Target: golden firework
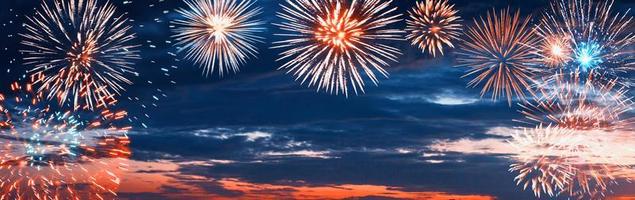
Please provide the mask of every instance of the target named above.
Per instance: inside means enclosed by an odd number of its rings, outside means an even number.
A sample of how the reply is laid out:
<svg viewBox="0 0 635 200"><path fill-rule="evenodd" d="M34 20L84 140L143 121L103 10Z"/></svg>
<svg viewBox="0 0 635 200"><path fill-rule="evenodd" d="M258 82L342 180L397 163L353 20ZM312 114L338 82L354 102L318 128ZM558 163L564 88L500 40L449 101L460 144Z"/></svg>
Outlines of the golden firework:
<svg viewBox="0 0 635 200"><path fill-rule="evenodd" d="M573 59L574 53L571 47L570 42L570 38L563 36L549 36L545 37L540 37L544 39L540 43L537 54L540 58L539 59L546 67L553 68L561 67Z"/></svg>
<svg viewBox="0 0 635 200"><path fill-rule="evenodd" d="M460 16L457 15L458 11L454 9L454 5L448 4L448 0L426 0L424 1L417 2L416 6L409 12L410 17L407 21L407 26L406 30L409 34L407 36L413 46L417 46L425 53L426 51L436 57L437 53L444 54L444 46L454 48L453 40L458 40L462 30L461 20Z"/></svg>
<svg viewBox="0 0 635 200"><path fill-rule="evenodd" d="M533 94L532 86L534 83L534 75L538 72L536 59L531 48L538 44L538 39L529 27L530 18L521 19L519 10L512 15L508 9L503 9L498 14L495 11L489 12L485 18L481 17L479 21L475 19L475 25L468 30L467 35L467 39L458 53L459 57L457 59L459 66L464 66L470 68L464 77L471 76L477 76L469 82L469 86L476 87L474 86L482 85L481 95L483 96L492 91L492 98L496 99L502 96L506 96L510 106L514 95L521 99L525 99L528 93Z"/></svg>

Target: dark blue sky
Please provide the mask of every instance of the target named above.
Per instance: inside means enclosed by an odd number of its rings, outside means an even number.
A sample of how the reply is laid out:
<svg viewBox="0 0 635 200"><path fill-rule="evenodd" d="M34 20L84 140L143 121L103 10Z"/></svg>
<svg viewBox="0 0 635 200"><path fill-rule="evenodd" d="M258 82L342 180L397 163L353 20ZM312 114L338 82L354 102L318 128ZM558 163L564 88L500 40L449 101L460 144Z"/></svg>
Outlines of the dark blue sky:
<svg viewBox="0 0 635 200"><path fill-rule="evenodd" d="M204 78L199 68L168 53L177 51L170 43L169 21L179 16L173 10L185 5L179 0L136 0L124 5L122 0L110 0L117 5L120 13L127 12L137 34L136 42L142 44L142 59L136 66L141 74L124 96L139 97L140 101L126 101L121 104L142 119L148 128L137 125L131 136L133 159L136 163L169 163L179 167L169 172L140 167L128 177L152 174L168 177L173 181L153 191L135 192L122 188L121 198L174 199L187 198L192 187L205 191L211 196L246 198L246 192L226 187L219 180L236 179L253 184L287 185L292 190L296 186L378 185L392 187L409 192L441 192L465 195L471 194L492 196L502 199L533 199L532 193L515 186L513 181L514 175L506 170L511 162L505 155L438 152L428 146L443 140L453 141L461 139L481 140L506 138L490 133L496 128L509 128L519 125L511 120L520 117L515 106L510 108L507 103L480 99L479 89L465 87L468 80L460 78L466 69L453 67L455 55L451 53L441 58L433 58L424 55L404 41L393 44L405 52L389 69L391 79L381 79L379 87L369 87L364 95L347 97L319 93L300 85L282 72L276 70L281 63L275 61L280 50L269 49L271 43L277 39L272 34L278 30L270 24L263 35L266 43L259 46L260 52L258 58L249 60L240 73L222 78ZM32 15L40 0L3 0L0 4L0 72L10 71L0 79L2 86L21 77L25 68L21 63L19 36L26 15ZM494 0L490 1L450 0L456 4L466 25L470 25L473 17L482 15L492 8L520 8L524 14L539 15L547 5L548 0ZM262 19L269 23L280 21L275 16L280 0L259 0L257 5L263 7ZM398 0L394 3L403 13L414 4L415 0ZM618 194L633 192L631 184L625 184L615 189ZM618 9L632 8L635 2L622 0L616 3ZM141 110L140 103L148 107ZM398 23L401 29L406 23Z"/></svg>

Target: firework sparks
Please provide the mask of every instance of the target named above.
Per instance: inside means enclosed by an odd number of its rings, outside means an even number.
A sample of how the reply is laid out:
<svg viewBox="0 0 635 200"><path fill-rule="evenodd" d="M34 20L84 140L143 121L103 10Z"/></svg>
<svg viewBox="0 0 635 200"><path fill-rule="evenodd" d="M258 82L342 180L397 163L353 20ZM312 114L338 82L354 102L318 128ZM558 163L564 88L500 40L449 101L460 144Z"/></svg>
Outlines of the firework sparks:
<svg viewBox="0 0 635 200"><path fill-rule="evenodd" d="M620 119L620 115L630 110L632 105L632 101L627 95L628 91L623 87L616 88L617 79L599 87L590 83L592 81L581 81L578 76L574 76L568 81L564 75L560 75L555 78L553 82L549 87L541 87L539 95L536 95L535 102L526 102L523 104L519 104L522 108L520 112L525 116L525 120L520 122L531 124L551 124L563 128L578 130L608 129L611 130L621 128L631 123L629 120L624 120ZM583 84L579 83L587 82Z"/></svg>
<svg viewBox="0 0 635 200"><path fill-rule="evenodd" d="M462 31L461 18L457 14L458 11L454 9L454 5L448 4L447 0L426 0L418 3L409 13L411 18L406 21L408 25L406 29L408 33L407 39L411 40L411 44L420 48L424 53L427 51L436 57L437 53L443 54L444 52L443 47L447 46L454 49L453 41L458 39Z"/></svg>
<svg viewBox="0 0 635 200"><path fill-rule="evenodd" d="M537 128L526 130L519 134L514 134L510 144L517 150L518 155L513 157L518 161L511 165L509 171L519 173L515 178L516 183L526 189L530 188L539 199L544 194L553 197L563 194L580 199L594 199L604 197L610 186L616 184L623 173L629 170L627 165L621 164L622 154L616 155L614 146L607 144L612 144L622 147L620 142L613 139L620 140L619 133L600 130L574 130L565 128L537 126Z"/></svg>
<svg viewBox="0 0 635 200"><path fill-rule="evenodd" d="M278 34L286 39L275 43L277 48L286 49L278 60L288 60L279 68L287 70L299 79L303 84L307 82L309 86L316 86L318 91L325 90L331 93L348 95L350 86L355 93L364 92L365 82L363 76L366 75L376 86L378 82L377 72L387 78L388 74L384 67L388 66L388 61L396 62L397 56L401 54L399 49L390 46L386 43L392 40L400 40L402 31L389 28L388 26L399 21L401 15L395 14L396 8L391 8L392 1L370 0L349 1L339 0L286 0L286 4L282 6L284 10L277 15L285 21L276 25L288 33Z"/></svg>
<svg viewBox="0 0 635 200"><path fill-rule="evenodd" d="M98 112L98 116L94 117L91 113L77 113L73 111L58 111L41 100L45 96L39 92L33 92L30 83L24 86L14 83L11 87L16 96L0 101L0 105L9 113L7 121L12 122L10 126L0 130L0 141L3 145L0 149L2 156L0 160L0 181L1 199L102 199L107 196L116 196L115 189L119 186L118 170L125 168L125 158L131 156L127 146L129 142L126 133L131 127L119 126L127 115L125 111L114 112L109 110Z"/></svg>
<svg viewBox="0 0 635 200"><path fill-rule="evenodd" d="M559 67L573 59L573 50L570 45L570 40L568 37L560 36L549 36L542 39L537 54L541 63L550 68L555 68Z"/></svg>
<svg viewBox="0 0 635 200"><path fill-rule="evenodd" d="M457 60L460 66L470 67L470 69L464 77L475 75L477 76L468 84L473 87L484 83L481 92L482 97L492 90L492 98L496 99L502 96L506 96L509 103L511 105L513 94L522 99L526 99L526 89L529 93L533 93L531 87L534 82L533 77L537 71L535 55L533 55L532 47L536 46L539 41L528 26L530 18L521 20L519 11L512 15L509 10L505 9L498 14L494 11L488 13L486 18L481 17L479 22L475 18L475 26L470 28L467 34L468 38L458 54L460 56Z"/></svg>
<svg viewBox="0 0 635 200"><path fill-rule="evenodd" d="M548 127L544 128L540 127L535 129L525 130L519 134L512 135L513 139L511 143L519 152L523 152L517 157L520 162L510 165L509 172L519 172L515 179L517 185L521 185L526 190L529 186L538 198L544 193L550 196L554 196L558 190L562 190L574 175L569 171L570 167L564 165L563 159L556 156L535 155L535 152L543 152L534 150L537 147L549 150L552 150L548 148L556 148L560 146L564 143L563 139L567 139L573 132L564 129Z"/></svg>
<svg viewBox="0 0 635 200"><path fill-rule="evenodd" d="M174 31L176 33L173 37L178 41L177 45L181 46L180 51L186 50L186 58L189 59L203 67L205 75L208 76L217 70L221 76L225 73L231 71L235 73L239 71L239 67L243 64L251 57L256 57L258 51L255 43L261 42L262 38L256 35L265 29L261 27L264 23L253 18L262 13L260 8L251 9L255 1L217 0L219 1L203 0L186 0L189 9L180 9L176 11L186 18L173 21L175 26Z"/></svg>
<svg viewBox="0 0 635 200"><path fill-rule="evenodd" d="M70 0L66 1L56 0L51 3L43 2L41 7L34 16L28 17L28 21L25 25L26 33L22 35L23 39L22 44L27 48L21 51L25 56L25 64L34 67L28 71L39 86L39 91L46 91L48 99L56 98L62 106L67 100L71 100L74 108L92 109L107 106L116 103L116 95L125 90L124 86L132 83L127 76L136 74L132 66L134 60L139 58L135 45L129 44L136 36L130 32L131 26L125 24L127 20L124 16L115 16L115 7L108 2L102 7L98 6L96 0Z"/></svg>
<svg viewBox="0 0 635 200"><path fill-rule="evenodd" d="M629 49L635 41L635 35L632 31L634 24L628 14L629 10L622 14L612 11L613 0L602 1L588 0L558 0L552 2L549 12L543 16L535 30L541 41L542 50L538 48L537 55L542 58L542 62L558 73L583 73L597 78L587 80L603 84L616 78L620 78L622 73L632 71L635 63L633 53Z"/></svg>
<svg viewBox="0 0 635 200"><path fill-rule="evenodd" d="M618 177L629 167L620 163L628 159L624 155L631 155L629 144L624 146L620 140L628 137L623 134L630 135L633 119L621 119L622 115L631 109L632 103L624 86L617 87L617 79L602 85L594 84L590 80L580 81L580 72L568 75L558 74L543 86L539 86L540 92L535 97L533 103L527 101L520 105L522 114L526 116L521 122L533 125L537 124L538 128L514 136L511 144L518 150L517 163L510 166L510 171L519 173L515 180L518 185L523 185L524 189L531 187L535 195L539 198L543 193L552 197L564 194L580 199L597 198L602 198L609 189L609 185L617 184ZM553 127L542 128L542 124L549 124ZM614 151L626 151L619 155ZM593 77L583 77L588 79Z"/></svg>

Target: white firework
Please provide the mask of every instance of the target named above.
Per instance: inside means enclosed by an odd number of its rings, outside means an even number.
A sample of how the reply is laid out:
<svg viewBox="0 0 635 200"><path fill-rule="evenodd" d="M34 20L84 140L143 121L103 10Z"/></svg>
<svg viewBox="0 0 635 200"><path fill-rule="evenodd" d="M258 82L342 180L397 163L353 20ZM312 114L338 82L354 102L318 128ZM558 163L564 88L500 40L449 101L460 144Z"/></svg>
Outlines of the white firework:
<svg viewBox="0 0 635 200"><path fill-rule="evenodd" d="M140 58L136 49L137 45L131 44L135 36L123 15L116 15L116 7L109 3L99 6L95 0L55 0L51 3L45 0L34 16L28 17L28 21L25 25L26 33L22 34L25 49L21 51L25 56L25 64L31 67L28 71L31 75L34 83L39 86L39 91L47 93L49 99L57 98L60 104L64 104L68 100L72 100L74 109L83 108L93 109L97 107L104 107L117 101L115 97L125 90L124 86L133 84L129 77L137 75L132 66L135 60Z"/></svg>
<svg viewBox="0 0 635 200"><path fill-rule="evenodd" d="M285 33L277 34L285 39L275 42L275 48L284 49L278 60L287 61L279 68L286 70L304 84L308 82L309 87L316 86L318 91L325 90L331 93L348 95L351 86L355 93L364 92L365 82L363 76L367 76L376 86L378 82L377 73L387 78L388 72L383 68L389 66L389 61L396 62L397 57L401 54L399 49L391 46L390 41L403 40L403 31L391 28L392 24L400 21L400 14L394 14L397 9L391 6L392 0L357 0L353 1L337 0L286 0L282 6L283 10L277 14L284 21L276 25Z"/></svg>
<svg viewBox="0 0 635 200"><path fill-rule="evenodd" d="M180 47L180 51L186 51L186 58L201 66L204 70L204 74L208 76L218 70L219 75L221 76L230 71L235 73L239 71L239 67L244 64L250 58L256 57L258 53L258 49L254 44L262 42L263 37L257 36L257 34L264 31L263 22L254 18L261 13L261 8L252 8L255 2L248 0L243 1L231 0L186 0L185 2L189 8L176 10L185 18L173 21L175 34L173 38L178 41L176 45Z"/></svg>

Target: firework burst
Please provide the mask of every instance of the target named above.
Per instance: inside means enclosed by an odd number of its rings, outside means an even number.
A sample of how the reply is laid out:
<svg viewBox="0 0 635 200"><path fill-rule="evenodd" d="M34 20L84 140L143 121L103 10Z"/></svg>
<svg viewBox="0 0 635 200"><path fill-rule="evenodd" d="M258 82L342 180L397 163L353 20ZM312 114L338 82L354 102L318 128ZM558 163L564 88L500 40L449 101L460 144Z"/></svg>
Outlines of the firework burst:
<svg viewBox="0 0 635 200"><path fill-rule="evenodd" d="M596 78L590 80L601 84L619 77L626 81L621 75L634 69L635 59L630 49L635 41L635 34L631 31L635 27L632 18L628 16L628 11L622 14L613 11L613 0L602 1L588 0L556 0L551 3L550 11L545 14L536 28L536 32L541 40L541 48L536 51L541 61L556 73L583 73Z"/></svg>
<svg viewBox="0 0 635 200"><path fill-rule="evenodd" d="M447 0L426 0L417 3L416 7L409 12L410 17L407 21L408 26L405 30L409 33L407 37L411 42L412 45L417 46L425 53L427 51L436 57L437 53L444 54L444 46L454 48L453 41L458 40L462 30L461 19L457 14L458 11L454 9L454 5L448 4Z"/></svg>
<svg viewBox="0 0 635 200"><path fill-rule="evenodd" d="M127 115L125 111L114 112L107 110L100 111L96 116L90 113L78 113L74 111L55 111L55 108L42 101L44 94L37 92L32 92L31 83L23 86L15 83L10 86L15 95L8 99L3 99L0 103L8 115L6 121L11 122L10 126L0 129L1 156L0 163L0 186L1 194L0 199L102 199L106 197L116 196L115 190L119 184L118 171L125 168L125 158L129 157L127 131L130 127L120 125Z"/></svg>
<svg viewBox="0 0 635 200"><path fill-rule="evenodd" d="M542 86L534 101L521 104L521 113L525 116L525 120L519 120L522 122L533 125L538 124L551 124L563 128L578 130L586 130L603 129L610 130L619 129L624 127L631 123L630 120L626 120L620 119L620 116L631 109L632 103L631 99L627 97L628 91L622 86L616 88L617 80L612 81L599 87L590 83L593 81L581 81L578 75L569 80L564 75L557 76L549 87Z"/></svg>
<svg viewBox="0 0 635 200"><path fill-rule="evenodd" d="M537 54L539 56L539 60L548 68L555 68L559 67L573 59L573 50L570 45L570 38L563 36L554 35L543 38L538 49Z"/></svg>
<svg viewBox="0 0 635 200"><path fill-rule="evenodd" d="M492 92L492 98L496 99L502 96L506 96L510 106L514 95L525 100L527 92L532 93L531 87L534 83L533 77L538 71L535 56L532 52L532 47L536 46L539 40L534 34L529 27L530 18L521 19L519 11L512 15L508 9L503 9L498 15L495 11L489 12L485 18L481 17L479 22L475 18L475 25L468 30L467 34L468 38L459 51L457 60L460 66L470 67L470 69L464 77L476 75L476 77L468 84L473 87L483 84L481 95L483 96L487 93Z"/></svg>
<svg viewBox="0 0 635 200"><path fill-rule="evenodd" d="M132 66L134 60L139 58L135 45L129 44L136 36L130 32L131 26L125 24L127 20L124 16L116 16L114 6L108 2L100 8L95 0L54 0L53 2L45 1L33 17L28 17L28 21L25 25L26 33L22 35L23 39L22 44L27 48L21 51L25 56L25 64L34 67L28 71L36 81L40 91L46 91L49 99L57 98L61 106L71 99L74 109L91 109L108 106L116 102L116 97L121 91L125 90L124 86L132 83L127 76L136 75Z"/></svg>
<svg viewBox="0 0 635 200"><path fill-rule="evenodd" d="M262 38L256 35L265 29L261 27L264 23L254 18L262 12L260 8L251 9L255 1L220 0L216 1L208 0L186 0L189 9L180 9L176 11L186 18L173 21L175 26L174 31L176 33L173 37L178 41L176 45L181 46L180 51L186 51L186 58L191 60L202 67L206 76L208 76L217 70L221 76L227 72L232 71L235 73L239 71L239 67L252 57L256 57L258 50L255 44L261 42Z"/></svg>
<svg viewBox="0 0 635 200"><path fill-rule="evenodd" d="M565 165L563 161L564 159L557 156L549 156L549 153L536 155L536 152L544 152L544 150L551 150L560 147L564 139L568 139L572 132L565 129L547 127L545 128L539 127L535 129L526 129L519 134L512 134L513 138L509 143L521 153L517 158L518 162L511 165L509 171L519 173L514 179L517 185L521 185L526 191L530 186L536 197L541 197L542 193L552 196L556 195L558 191L563 189L572 178L573 174L569 171L570 167ZM543 151L534 151L538 147Z"/></svg>
<svg viewBox="0 0 635 200"><path fill-rule="evenodd" d="M350 86L355 93L364 92L365 82L363 76L367 76L376 86L378 82L377 72L386 78L388 74L384 67L388 66L388 61L396 62L397 56L401 54L399 49L389 46L388 42L394 40L401 40L402 31L390 28L389 25L398 22L401 15L395 14L396 8L391 8L392 1L370 0L349 1L339 0L286 0L282 11L277 15L285 21L275 25L287 33L277 35L286 38L281 41L275 42L275 48L285 49L278 60L288 60L279 69L285 69L303 83L308 82L309 87L316 86L318 91L323 90L336 94L348 95Z"/></svg>
<svg viewBox="0 0 635 200"><path fill-rule="evenodd" d="M620 142L614 139L622 140L620 133L595 130L577 130L555 127L543 127L541 125L534 129L525 129L521 134L514 134L510 144L519 154L513 157L517 162L511 165L509 171L519 173L515 178L516 183L526 189L530 188L539 199L543 194L552 197L562 195L567 195L576 199L591 199L604 198L611 185L618 184L618 180L629 169L627 165L622 164L622 160L629 160L621 155L614 154L615 147L623 147Z"/></svg>

